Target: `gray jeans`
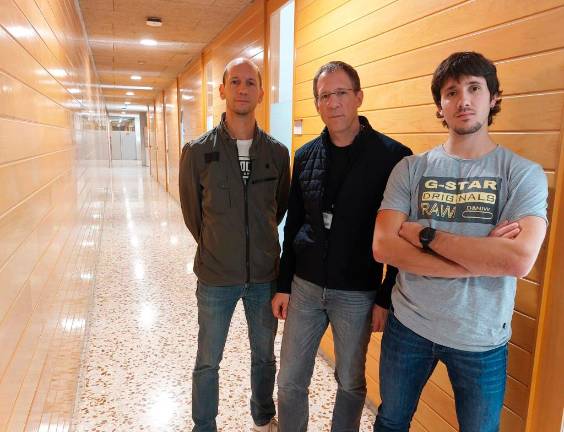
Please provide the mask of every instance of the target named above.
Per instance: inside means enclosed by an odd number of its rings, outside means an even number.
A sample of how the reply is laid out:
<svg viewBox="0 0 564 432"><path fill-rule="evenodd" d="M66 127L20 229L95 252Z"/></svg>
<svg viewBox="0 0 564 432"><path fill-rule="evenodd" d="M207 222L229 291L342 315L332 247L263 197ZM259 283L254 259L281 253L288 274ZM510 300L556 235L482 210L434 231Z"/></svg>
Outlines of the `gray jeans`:
<svg viewBox="0 0 564 432"><path fill-rule="evenodd" d="M278 408L280 432L303 432L307 430L309 412L308 392L317 352L322 337L330 322L333 334L336 363L335 376L338 386L332 421L331 432L358 432L366 393L365 366L366 352L371 333L370 326L372 309L376 295L376 291L346 291L326 289L295 276L292 285L292 290L282 343L278 384Z"/></svg>

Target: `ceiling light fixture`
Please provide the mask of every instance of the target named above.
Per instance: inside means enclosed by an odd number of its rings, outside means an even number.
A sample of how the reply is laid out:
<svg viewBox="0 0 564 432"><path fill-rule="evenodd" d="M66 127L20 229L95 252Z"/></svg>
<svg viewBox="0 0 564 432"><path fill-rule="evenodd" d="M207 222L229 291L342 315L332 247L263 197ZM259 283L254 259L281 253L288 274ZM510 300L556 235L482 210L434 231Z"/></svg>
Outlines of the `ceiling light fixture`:
<svg viewBox="0 0 564 432"><path fill-rule="evenodd" d="M136 90L153 90L153 87L147 86L137 86L117 85L105 84L101 84L99 87L103 89L115 89Z"/></svg>
<svg viewBox="0 0 564 432"><path fill-rule="evenodd" d="M142 45L149 46L155 46L158 44L156 40L152 39L141 39L140 42Z"/></svg>
<svg viewBox="0 0 564 432"><path fill-rule="evenodd" d="M137 75L132 75L131 74L130 79L135 80L141 80L142 78L141 76Z"/></svg>
<svg viewBox="0 0 564 432"><path fill-rule="evenodd" d="M73 94L77 94L81 92L81 90L77 88L70 88L68 89L69 93Z"/></svg>
<svg viewBox="0 0 564 432"><path fill-rule="evenodd" d="M50 71L53 76L58 78L61 77L65 77L68 75L66 71L63 69L52 69Z"/></svg>
<svg viewBox="0 0 564 432"><path fill-rule="evenodd" d="M162 22L161 18L157 17L147 17L146 21L146 25L153 27L160 27L162 26Z"/></svg>
<svg viewBox="0 0 564 432"><path fill-rule="evenodd" d="M126 92L126 95L129 96L133 96L134 94L134 92L130 91Z"/></svg>
<svg viewBox="0 0 564 432"><path fill-rule="evenodd" d="M15 25L17 26L8 26L7 29L12 35L13 36L17 38L24 37L30 37L34 35L35 33L33 29L29 27L19 26Z"/></svg>
<svg viewBox="0 0 564 432"><path fill-rule="evenodd" d="M123 103L126 105L130 105L131 103L132 102L127 101Z"/></svg>

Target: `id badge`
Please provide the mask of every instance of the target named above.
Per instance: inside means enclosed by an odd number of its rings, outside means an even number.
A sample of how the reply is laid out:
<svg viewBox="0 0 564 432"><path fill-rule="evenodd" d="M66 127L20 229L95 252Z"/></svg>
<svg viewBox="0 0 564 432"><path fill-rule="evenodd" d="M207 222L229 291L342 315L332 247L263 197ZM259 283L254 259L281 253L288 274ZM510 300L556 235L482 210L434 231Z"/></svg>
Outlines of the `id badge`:
<svg viewBox="0 0 564 432"><path fill-rule="evenodd" d="M333 213L329 212L324 212L322 213L323 219L324 227L329 230L331 227L332 223Z"/></svg>

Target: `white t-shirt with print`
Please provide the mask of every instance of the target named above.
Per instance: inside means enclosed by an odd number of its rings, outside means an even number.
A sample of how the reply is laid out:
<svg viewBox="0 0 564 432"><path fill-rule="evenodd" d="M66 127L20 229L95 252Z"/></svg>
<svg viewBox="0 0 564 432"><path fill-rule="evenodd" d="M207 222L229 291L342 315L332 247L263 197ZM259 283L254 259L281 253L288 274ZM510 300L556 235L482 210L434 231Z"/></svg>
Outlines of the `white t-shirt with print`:
<svg viewBox="0 0 564 432"><path fill-rule="evenodd" d="M241 172L243 180L246 184L250 175L252 166L251 165L251 161L249 151L250 147L252 143L252 139L246 140L241 140L237 140L238 155Z"/></svg>

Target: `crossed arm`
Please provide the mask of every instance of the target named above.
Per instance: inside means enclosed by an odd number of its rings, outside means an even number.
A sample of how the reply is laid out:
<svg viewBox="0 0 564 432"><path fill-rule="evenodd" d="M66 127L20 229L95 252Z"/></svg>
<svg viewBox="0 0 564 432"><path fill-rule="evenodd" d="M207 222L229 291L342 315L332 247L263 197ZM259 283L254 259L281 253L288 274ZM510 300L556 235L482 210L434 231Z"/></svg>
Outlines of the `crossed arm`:
<svg viewBox="0 0 564 432"><path fill-rule="evenodd" d="M373 253L377 261L393 265L405 271L425 276L452 278L475 276L525 276L531 269L536 259L546 232L546 222L541 218L532 215L510 223L502 223L492 231L488 237L473 237L457 235L438 230L431 244L434 254L424 252L419 241L419 233L423 226L415 222L407 222L407 217L404 213L393 210L381 210L377 217L373 241Z"/></svg>

